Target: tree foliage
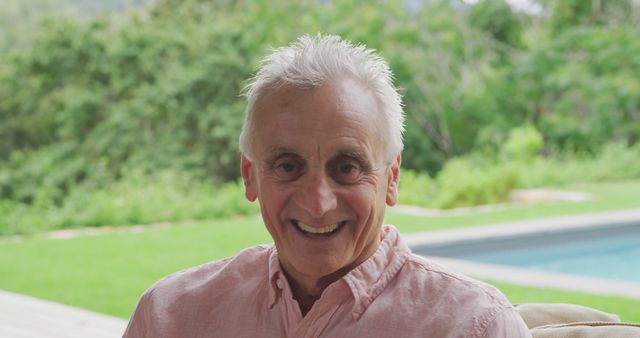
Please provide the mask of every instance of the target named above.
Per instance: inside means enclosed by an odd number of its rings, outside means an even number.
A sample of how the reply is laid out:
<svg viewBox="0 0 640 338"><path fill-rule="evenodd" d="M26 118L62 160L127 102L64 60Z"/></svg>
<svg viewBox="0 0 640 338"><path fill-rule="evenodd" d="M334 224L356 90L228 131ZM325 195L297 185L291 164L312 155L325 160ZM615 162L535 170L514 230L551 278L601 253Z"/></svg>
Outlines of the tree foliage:
<svg viewBox="0 0 640 338"><path fill-rule="evenodd" d="M578 27L567 30L555 37L548 46L542 46L534 48L521 58L514 70L518 77L518 87L527 93L526 103L530 120L542 130L549 142L549 146L564 150L597 151L604 144L612 140L635 144L639 138L640 116L640 43L637 28L628 26L620 27Z"/></svg>
<svg viewBox="0 0 640 338"><path fill-rule="evenodd" d="M241 89L258 67L260 58L272 47L284 45L302 34L332 33L376 49L389 61L403 95L407 120L403 167L436 174L453 157L477 152L496 160L505 155L503 144L511 144L507 154L524 150L527 156L567 152L597 153L603 145L613 142L635 145L640 137L640 54L638 5L632 0L601 1L593 0L541 1L543 12L534 16L515 12L502 0L482 0L471 7L456 1L426 1L409 8L403 0L375 1L159 0L150 10L85 19L70 18L46 20L32 35L33 44L0 55L0 199L28 205L59 206L77 186L98 190L130 176L176 172L206 183L236 180L238 173L237 141L245 107ZM456 175L439 180L455 183L455 176L468 170L466 162L448 165ZM443 204L456 205L454 194L451 201Z"/></svg>

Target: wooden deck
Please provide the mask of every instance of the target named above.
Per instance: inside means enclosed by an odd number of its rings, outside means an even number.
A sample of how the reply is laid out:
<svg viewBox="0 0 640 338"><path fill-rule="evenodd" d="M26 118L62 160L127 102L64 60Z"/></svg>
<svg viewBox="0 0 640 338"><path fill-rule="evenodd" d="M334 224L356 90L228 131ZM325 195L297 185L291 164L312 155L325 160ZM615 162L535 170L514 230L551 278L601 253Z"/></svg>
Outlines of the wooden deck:
<svg viewBox="0 0 640 338"><path fill-rule="evenodd" d="M121 337L128 321L121 319L65 305L0 290L0 338L112 338Z"/></svg>

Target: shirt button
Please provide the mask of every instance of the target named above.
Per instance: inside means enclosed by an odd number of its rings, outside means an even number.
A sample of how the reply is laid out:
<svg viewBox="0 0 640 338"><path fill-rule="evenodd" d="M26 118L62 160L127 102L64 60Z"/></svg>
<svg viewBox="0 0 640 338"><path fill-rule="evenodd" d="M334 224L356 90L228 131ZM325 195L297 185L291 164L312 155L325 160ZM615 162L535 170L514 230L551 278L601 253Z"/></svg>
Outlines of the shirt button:
<svg viewBox="0 0 640 338"><path fill-rule="evenodd" d="M279 277L276 281L276 285L279 289L283 289L284 287L284 283L282 279L280 278Z"/></svg>

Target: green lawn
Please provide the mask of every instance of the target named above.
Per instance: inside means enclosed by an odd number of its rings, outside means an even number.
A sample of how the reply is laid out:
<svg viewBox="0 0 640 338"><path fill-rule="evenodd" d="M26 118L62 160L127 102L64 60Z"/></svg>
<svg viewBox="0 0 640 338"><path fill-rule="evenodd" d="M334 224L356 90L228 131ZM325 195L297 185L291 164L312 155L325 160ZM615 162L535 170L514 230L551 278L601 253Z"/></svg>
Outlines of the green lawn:
<svg viewBox="0 0 640 338"><path fill-rule="evenodd" d="M625 209L640 208L640 180L581 184L570 185L561 188L565 190L586 192L593 194L594 199L584 202L543 203L532 205L509 206L490 213L473 213L459 216L439 217L429 217L405 215L397 213L392 209L387 213L386 222L396 225L404 232L412 232L478 225L555 216Z"/></svg>
<svg viewBox="0 0 640 338"><path fill-rule="evenodd" d="M245 247L271 241L258 215L250 217L207 221L177 223L171 228L150 230L140 233L117 233L63 240L49 240L32 238L17 242L0 242L0 289L23 293L125 318L129 316L140 294L152 283L161 277L181 269L233 254ZM640 181L584 185L579 189L598 193L599 199L583 203L563 203L511 208L493 213L441 218L409 217L390 212L387 222L395 224L404 232L483 224L553 215L640 207ZM556 291L535 289L496 283L512 302L536 301L580 303L620 314L624 320L640 322L640 301Z"/></svg>
<svg viewBox="0 0 640 338"><path fill-rule="evenodd" d="M31 239L20 242L0 243L0 289L23 293L125 318L129 316L138 298L147 287L163 276L188 267L233 254L246 247L259 243L269 242L270 238L257 216L204 222L186 222L167 229L156 229L138 233L119 233L60 240Z"/></svg>

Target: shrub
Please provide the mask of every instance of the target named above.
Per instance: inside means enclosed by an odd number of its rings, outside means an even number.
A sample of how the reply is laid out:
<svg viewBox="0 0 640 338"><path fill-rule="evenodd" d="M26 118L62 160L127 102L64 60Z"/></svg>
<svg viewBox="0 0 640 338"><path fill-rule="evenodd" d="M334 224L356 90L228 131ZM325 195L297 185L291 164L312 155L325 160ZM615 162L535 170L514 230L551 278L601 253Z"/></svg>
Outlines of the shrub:
<svg viewBox="0 0 640 338"><path fill-rule="evenodd" d="M142 224L189 219L208 219L256 213L258 209L257 203L249 203L244 197L244 189L240 180L217 185L208 180L199 181L174 171L164 171L153 175L145 175L140 172L133 172L117 182L101 188L89 189L85 186L78 186L69 193L61 206L46 204L26 204L8 200L0 200L0 210L4 217L0 221L0 234L21 234L56 229L92 226Z"/></svg>
<svg viewBox="0 0 640 338"><path fill-rule="evenodd" d="M401 174L399 188L399 203L402 204L424 206L433 205L435 201L436 187L431 177L426 173L416 171L408 169L409 170L403 170Z"/></svg>
<svg viewBox="0 0 640 338"><path fill-rule="evenodd" d="M459 158L449 161L438 175L436 179L438 184L437 206L444 208L471 206L501 202L507 200L510 191L517 186L517 174L510 166L502 165L486 167L478 166L474 166L468 158Z"/></svg>
<svg viewBox="0 0 640 338"><path fill-rule="evenodd" d="M528 164L517 165L520 187L532 187L560 185L582 182L595 182L602 181L640 178L640 145L629 147L620 143L610 143L603 146L602 150L595 155L570 155L550 157L545 159L540 158Z"/></svg>
<svg viewBox="0 0 640 338"><path fill-rule="evenodd" d="M535 126L527 124L522 126L511 129L507 140L501 149L501 156L506 159L517 161L529 162L538 156L544 145L544 141L542 136Z"/></svg>

